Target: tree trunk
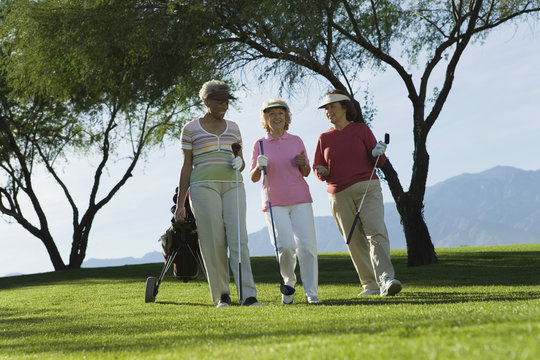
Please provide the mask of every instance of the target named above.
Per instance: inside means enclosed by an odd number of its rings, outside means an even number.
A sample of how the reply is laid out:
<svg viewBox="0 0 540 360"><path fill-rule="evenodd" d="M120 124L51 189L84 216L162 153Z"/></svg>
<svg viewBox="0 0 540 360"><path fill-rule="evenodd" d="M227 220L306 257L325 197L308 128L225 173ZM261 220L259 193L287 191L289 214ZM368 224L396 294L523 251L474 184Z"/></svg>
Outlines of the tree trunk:
<svg viewBox="0 0 540 360"><path fill-rule="evenodd" d="M423 205L422 200L420 200L409 192L404 192L396 172L389 159L381 168L389 185L391 192L396 203L397 210L400 215L406 240L408 253L408 266L414 266L427 265L437 263L437 259L434 247L432 243L428 228L423 217Z"/></svg>
<svg viewBox="0 0 540 360"><path fill-rule="evenodd" d="M434 247L426 224L423 215L423 203L409 192L405 192L396 202L397 209L400 214L407 245L408 253L408 266L417 266L437 263L437 259Z"/></svg>
<svg viewBox="0 0 540 360"><path fill-rule="evenodd" d="M85 259L89 236L92 225L97 209L96 205L90 205L86 214L82 218L79 224L74 227L73 239L72 246L70 254L70 259L68 267L71 269L79 269Z"/></svg>
<svg viewBox="0 0 540 360"><path fill-rule="evenodd" d="M44 235L42 231L39 236L38 236L45 246L48 253L51 261L55 270L55 271L64 270L68 268L64 263L59 252L57 247L51 235L48 232Z"/></svg>

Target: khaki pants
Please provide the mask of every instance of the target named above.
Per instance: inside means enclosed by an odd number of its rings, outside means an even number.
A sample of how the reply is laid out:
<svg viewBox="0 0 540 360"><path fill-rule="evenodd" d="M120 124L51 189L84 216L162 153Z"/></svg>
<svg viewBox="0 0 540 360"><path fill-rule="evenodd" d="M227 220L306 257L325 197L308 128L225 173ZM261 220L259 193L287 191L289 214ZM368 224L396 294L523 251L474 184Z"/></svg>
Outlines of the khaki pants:
<svg viewBox="0 0 540 360"><path fill-rule="evenodd" d="M230 294L229 281L230 283L229 263L227 255L227 249L230 255L230 266L237 288L239 297L238 268L238 229L236 187L235 183L221 182L207 182L190 184L190 202L196 221L201 253L207 272L208 281L213 302L218 302L222 294ZM243 299L257 295L251 267L248 246L248 238L246 226L246 204L245 191L243 183L238 183L240 231L240 246L242 274L242 281Z"/></svg>
<svg viewBox="0 0 540 360"><path fill-rule="evenodd" d="M360 217L348 247L349 253L358 274L361 283L364 289L378 289L381 284L381 277L387 277L394 278L394 269L390 259L390 248L387 230L384 221L384 207L381 189L379 181L371 181L360 212ZM342 236L346 240L349 233L359 206L369 181L363 181L355 184L338 193L328 194L332 213Z"/></svg>

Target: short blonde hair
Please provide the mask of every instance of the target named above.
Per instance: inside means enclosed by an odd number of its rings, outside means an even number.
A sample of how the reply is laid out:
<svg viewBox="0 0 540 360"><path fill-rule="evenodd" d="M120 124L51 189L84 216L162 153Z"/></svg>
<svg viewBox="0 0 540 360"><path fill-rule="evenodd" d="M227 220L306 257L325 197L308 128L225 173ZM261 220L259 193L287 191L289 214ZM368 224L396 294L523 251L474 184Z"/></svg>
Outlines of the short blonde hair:
<svg viewBox="0 0 540 360"><path fill-rule="evenodd" d="M284 130L288 130L289 126L291 122L291 115L289 107L286 102L277 98L273 98L275 99L270 99L263 102L260 113L261 117L261 124L266 132L270 132L270 128L268 124L267 114L267 110L271 108L278 107L283 108L286 113L286 121L285 125Z"/></svg>

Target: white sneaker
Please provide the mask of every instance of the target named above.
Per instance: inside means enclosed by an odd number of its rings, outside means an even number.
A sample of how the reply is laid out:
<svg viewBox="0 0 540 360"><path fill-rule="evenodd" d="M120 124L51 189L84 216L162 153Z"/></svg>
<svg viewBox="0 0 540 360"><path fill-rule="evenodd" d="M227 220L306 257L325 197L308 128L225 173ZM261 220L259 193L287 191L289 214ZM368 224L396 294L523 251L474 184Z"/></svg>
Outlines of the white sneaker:
<svg viewBox="0 0 540 360"><path fill-rule="evenodd" d="M294 299L294 294L288 295L283 295L282 293L282 303L285 304L292 304Z"/></svg>
<svg viewBox="0 0 540 360"><path fill-rule="evenodd" d="M321 302L321 301L316 295L314 296L306 296L306 301L307 299L308 304L320 304Z"/></svg>
<svg viewBox="0 0 540 360"><path fill-rule="evenodd" d="M364 290L357 295L360 296L365 296L376 295L380 295L380 290L378 289L366 289Z"/></svg>
<svg viewBox="0 0 540 360"><path fill-rule="evenodd" d="M229 295L227 294L222 294L220 299L217 305L216 304L216 308L226 307L230 306L231 300Z"/></svg>
<svg viewBox="0 0 540 360"><path fill-rule="evenodd" d="M400 292L402 288L402 285L400 281L396 279L388 278L390 277L385 277L382 282L382 285L380 289L380 296L393 296Z"/></svg>

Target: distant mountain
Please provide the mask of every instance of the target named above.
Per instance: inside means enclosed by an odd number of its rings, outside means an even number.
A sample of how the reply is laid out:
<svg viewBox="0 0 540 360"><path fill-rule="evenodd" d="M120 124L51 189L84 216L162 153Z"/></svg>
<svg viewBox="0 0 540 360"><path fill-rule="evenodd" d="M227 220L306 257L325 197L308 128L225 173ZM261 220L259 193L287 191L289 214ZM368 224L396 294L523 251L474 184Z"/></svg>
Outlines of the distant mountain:
<svg viewBox="0 0 540 360"><path fill-rule="evenodd" d="M481 246L511 244L540 243L540 171L526 171L511 167L499 166L477 174L463 174L439 183L426 189L424 215L435 247ZM315 217L318 246L318 252L347 252L346 247L333 218L329 216ZM406 244L399 216L394 203L385 203L385 220L388 230L392 249L406 249ZM249 249L252 256L275 255L267 228L263 229L249 235ZM83 267L96 267L155 262L163 261L161 253L157 251L138 259L128 258L105 260L90 259L84 262Z"/></svg>
<svg viewBox="0 0 540 360"><path fill-rule="evenodd" d="M128 257L112 259L89 259L84 261L82 267L88 268L99 267L105 267L118 266L140 264L163 262L163 257L160 251L154 252L148 253L141 258Z"/></svg>
<svg viewBox="0 0 540 360"><path fill-rule="evenodd" d="M426 194L425 218L430 230L433 242L436 247L476 246L533 243L540 243L540 170L534 171L526 171L510 167L499 166L478 174L465 174L452 178L428 188Z"/></svg>

